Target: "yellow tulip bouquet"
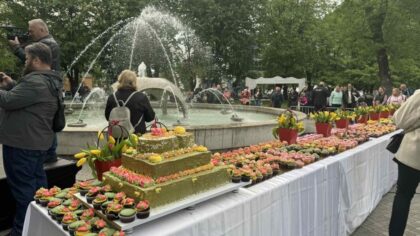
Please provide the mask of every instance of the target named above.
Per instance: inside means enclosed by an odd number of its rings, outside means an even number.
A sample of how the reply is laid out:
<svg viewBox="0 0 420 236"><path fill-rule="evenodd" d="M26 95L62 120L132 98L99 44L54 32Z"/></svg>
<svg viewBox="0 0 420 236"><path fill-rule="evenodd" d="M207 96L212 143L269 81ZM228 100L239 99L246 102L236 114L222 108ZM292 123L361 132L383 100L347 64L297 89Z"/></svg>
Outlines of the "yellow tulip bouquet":
<svg viewBox="0 0 420 236"><path fill-rule="evenodd" d="M83 149L78 153L73 156L78 160L76 164L79 167L87 162L92 171L92 176L97 177L95 165L95 161L102 162L109 162L117 160L121 158L122 153L131 154L135 154L138 141L138 136L135 134L130 134L128 138L122 138L116 139L112 136L108 134L103 130L98 132L98 138L96 146L90 146L89 144L87 149Z"/></svg>
<svg viewBox="0 0 420 236"><path fill-rule="evenodd" d="M316 123L327 123L331 124L331 123L335 122L338 117L336 113L334 112L325 111L321 111L319 112L311 113L310 116L311 119L315 120Z"/></svg>
<svg viewBox="0 0 420 236"><path fill-rule="evenodd" d="M336 111L337 119L336 117L337 122L339 120L350 120L354 121L356 117L356 116L355 112L351 111L341 110L340 109Z"/></svg>
<svg viewBox="0 0 420 236"><path fill-rule="evenodd" d="M288 110L281 114L280 114L277 120L277 125L274 129L273 127L272 133L275 138L280 138L280 141L287 141L289 144L296 143L297 135L298 132L302 132L304 130L304 126L303 122L298 122L297 116L290 110Z"/></svg>

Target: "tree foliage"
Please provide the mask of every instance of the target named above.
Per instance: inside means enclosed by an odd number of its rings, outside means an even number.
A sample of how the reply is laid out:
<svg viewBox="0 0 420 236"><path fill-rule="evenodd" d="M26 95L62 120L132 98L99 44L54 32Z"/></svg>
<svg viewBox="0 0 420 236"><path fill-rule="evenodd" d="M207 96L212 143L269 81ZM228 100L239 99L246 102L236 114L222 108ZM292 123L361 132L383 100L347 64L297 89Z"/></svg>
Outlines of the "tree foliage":
<svg viewBox="0 0 420 236"><path fill-rule="evenodd" d="M416 0L345 0L338 4L328 0L228 0L91 0L48 1L30 0L21 1L12 0L0 2L0 24L26 28L28 19L43 18L50 27L52 35L60 42L62 50L62 67L75 88L93 59L115 33L133 17L138 17L146 6L153 5L165 12L169 12L179 18L186 26L186 30L180 31L170 26L163 27L156 21L154 26L160 34L176 77L181 81L186 90L194 89L196 78L202 78L213 82L225 80L241 84L246 76L255 77L264 75L270 77L277 75L283 76L304 77L313 83L323 80L330 84L342 84L351 82L360 88L372 89L380 85L390 86L405 82L415 88L420 87L420 2ZM116 42L126 46L117 49L107 48L94 65L91 73L109 83L115 80L117 74L127 67L128 56L132 39L119 37ZM171 79L172 73L163 50L150 33L142 32L144 36L133 59L134 70L142 60L149 66L149 76L152 69L161 76ZM18 63L8 49L6 40L0 39L0 70L15 72L19 70ZM100 38L73 66L72 63L82 50L97 36L121 20L126 20Z"/></svg>

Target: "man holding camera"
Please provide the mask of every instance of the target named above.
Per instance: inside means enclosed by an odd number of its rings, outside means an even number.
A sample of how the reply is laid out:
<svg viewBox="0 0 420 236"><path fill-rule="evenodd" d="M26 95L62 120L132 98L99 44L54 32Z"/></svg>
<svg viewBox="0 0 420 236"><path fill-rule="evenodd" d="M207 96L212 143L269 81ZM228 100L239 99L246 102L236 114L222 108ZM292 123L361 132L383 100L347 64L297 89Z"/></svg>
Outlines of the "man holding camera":
<svg viewBox="0 0 420 236"><path fill-rule="evenodd" d="M37 189L41 187L47 187L47 181L45 172L43 168L43 163L49 149L54 138L54 133L52 127L54 116L58 108L57 98L53 90L61 84L61 78L59 73L51 70L52 57L50 48L42 43L33 43L25 48L26 61L24 71L24 77L17 83L4 73L0 73L3 78L0 84L0 106L3 110L2 119L0 122L0 141L3 145L3 158L4 168L9 186L16 201L16 214L11 235L21 235L25 216L28 205L32 200Z"/></svg>
<svg viewBox="0 0 420 236"><path fill-rule="evenodd" d="M49 47L51 51L52 55L52 60L51 69L55 71L60 72L60 50L59 46L53 37L49 33L48 27L45 22L41 19L34 19L28 22L28 33L32 43L39 42L43 43ZM9 43L13 50L15 55L24 63L25 61L25 52L24 48L20 43L17 36L14 40L9 40ZM57 136L55 135L50 148L47 155L46 162L53 162L57 160L56 150L57 146Z"/></svg>

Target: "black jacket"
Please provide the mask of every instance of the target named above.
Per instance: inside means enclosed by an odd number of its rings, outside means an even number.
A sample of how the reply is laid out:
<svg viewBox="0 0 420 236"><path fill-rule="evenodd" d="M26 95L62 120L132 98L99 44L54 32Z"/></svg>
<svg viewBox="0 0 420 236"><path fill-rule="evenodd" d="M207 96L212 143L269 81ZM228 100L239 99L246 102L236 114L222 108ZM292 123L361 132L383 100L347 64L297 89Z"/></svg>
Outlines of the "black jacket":
<svg viewBox="0 0 420 236"><path fill-rule="evenodd" d="M146 126L145 122L151 122L155 117L155 113L146 95L141 92L137 92L129 101L126 106L130 109L131 118L130 120L133 126L137 124L143 114L143 118L141 122L135 129L135 133L139 133L144 134L146 131ZM105 112L105 116L108 121L112 109L117 106L114 98L112 94L108 97ZM116 93L117 99L125 102L132 92L136 91L133 89L119 89Z"/></svg>
<svg viewBox="0 0 420 236"><path fill-rule="evenodd" d="M316 107L326 107L327 105L327 98L329 97L329 93L328 89L322 86L318 86L318 87L314 89L312 93L312 97L313 105Z"/></svg>
<svg viewBox="0 0 420 236"><path fill-rule="evenodd" d="M60 48L58 44L55 40L51 35L49 35L35 42L40 42L45 44L50 48L52 55L52 63L51 68L52 70L60 72ZM14 54L20 59L22 63L25 63L26 58L25 57L25 51L23 47L18 47L14 49Z"/></svg>
<svg viewBox="0 0 420 236"><path fill-rule="evenodd" d="M349 99L348 90L343 91L343 106L346 107L354 107L356 104L356 98L359 97L360 97L360 95L356 90L352 89L351 92L350 101Z"/></svg>

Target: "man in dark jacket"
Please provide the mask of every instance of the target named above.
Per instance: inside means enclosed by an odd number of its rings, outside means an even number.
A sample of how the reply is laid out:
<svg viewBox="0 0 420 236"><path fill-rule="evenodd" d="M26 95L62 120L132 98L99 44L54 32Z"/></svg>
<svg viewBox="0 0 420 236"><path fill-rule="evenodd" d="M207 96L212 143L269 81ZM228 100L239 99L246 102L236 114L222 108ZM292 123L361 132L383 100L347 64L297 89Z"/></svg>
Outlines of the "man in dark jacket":
<svg viewBox="0 0 420 236"><path fill-rule="evenodd" d="M313 89L312 95L312 99L315 111L318 111L323 110L326 108L327 104L327 99L329 96L329 92L327 88L325 86L323 82L320 82L319 86Z"/></svg>
<svg viewBox="0 0 420 236"><path fill-rule="evenodd" d="M271 96L272 106L273 107L278 108L282 108L281 107L283 100L283 96L281 92L281 88L278 86L275 87L275 92L274 90Z"/></svg>
<svg viewBox="0 0 420 236"><path fill-rule="evenodd" d="M51 69L55 71L60 72L60 50L59 46L53 37L49 33L48 27L45 22L41 19L34 19L28 22L28 32L32 42L39 42L43 43L49 47L51 51L52 55L52 60ZM24 45L21 45L18 39L16 37L15 40L10 40L9 42L15 54L24 64L25 60L25 54ZM57 146L57 136L55 135L50 148L48 151L48 157L46 158L46 162L52 162L57 160L56 150ZM62 88L62 84L59 88L61 90Z"/></svg>
<svg viewBox="0 0 420 236"><path fill-rule="evenodd" d="M25 48L26 59L25 66L25 75L17 84L9 77L3 74L4 79L0 84L0 86L6 90L0 90L0 106L3 110L2 119L0 123L0 141L3 145L3 158L4 168L9 186L16 201L16 214L11 235L21 235L27 207L32 200L36 190L41 187L47 187L47 182L46 175L43 168L43 163L54 137L54 133L52 129L53 118L58 108L57 99L53 93L51 82L59 84L61 80L60 76L57 72L51 71L51 51L47 45L40 43L34 43Z"/></svg>
<svg viewBox="0 0 420 236"><path fill-rule="evenodd" d="M348 109L355 108L357 104L357 100L360 96L360 94L351 86L353 85L349 83L346 90L343 93L343 106Z"/></svg>

